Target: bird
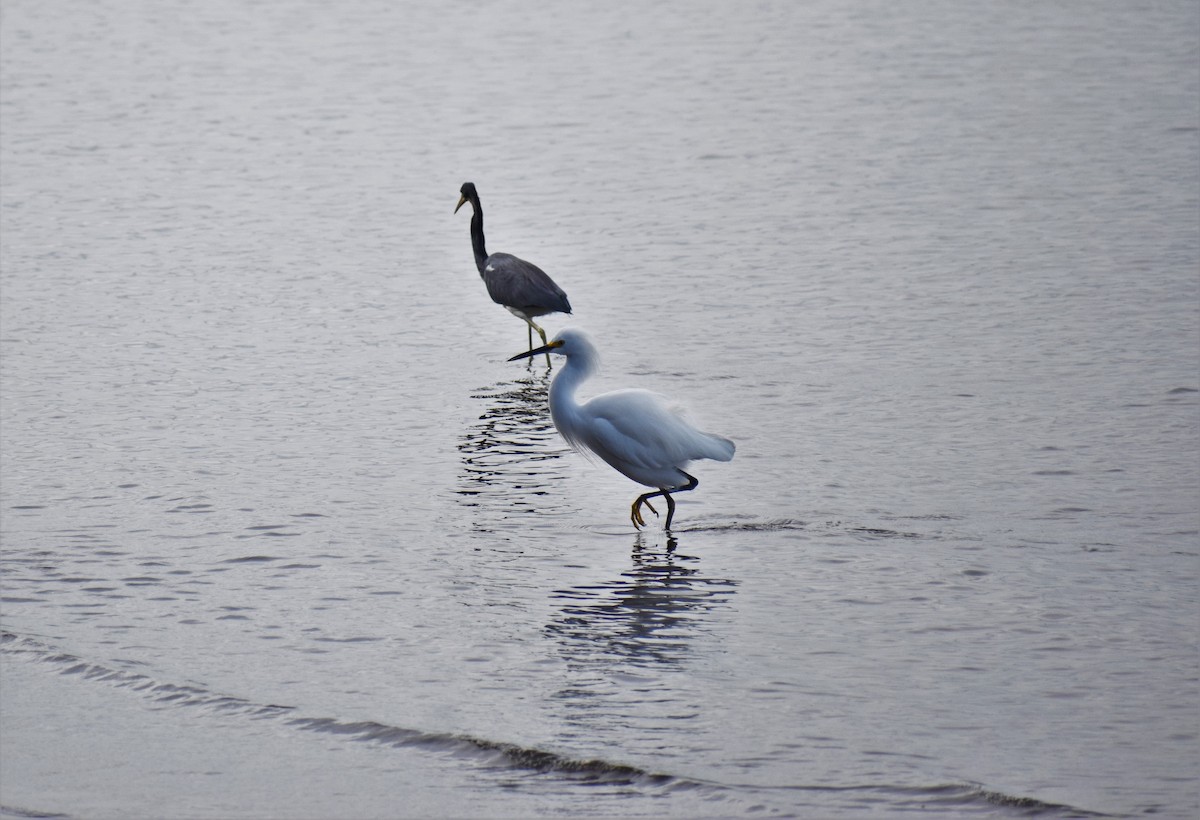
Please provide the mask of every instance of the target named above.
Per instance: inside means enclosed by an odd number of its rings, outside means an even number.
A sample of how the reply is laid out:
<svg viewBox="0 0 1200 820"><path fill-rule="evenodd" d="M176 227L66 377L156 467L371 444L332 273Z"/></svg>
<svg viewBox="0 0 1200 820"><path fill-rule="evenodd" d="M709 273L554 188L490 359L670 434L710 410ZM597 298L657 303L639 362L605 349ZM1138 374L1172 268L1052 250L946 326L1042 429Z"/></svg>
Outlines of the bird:
<svg viewBox="0 0 1200 820"><path fill-rule="evenodd" d="M532 332L536 330L545 346L548 342L544 330L533 321L535 317L557 312L571 314L572 309L566 293L541 269L529 262L507 253L488 254L485 245L482 208L475 184L468 181L461 186L459 199L454 214L467 202L472 206L473 214L470 224L471 238L476 265L492 300L528 324L529 349L533 349ZM547 365L551 361L547 353Z"/></svg>
<svg viewBox="0 0 1200 820"><path fill-rule="evenodd" d="M622 389L598 395L580 404L574 396L579 385L599 369L598 352L585 332L568 327L544 346L509 358L510 362L544 353L565 356L566 362L549 387L549 407L554 426L571 447L585 454L593 454L627 477L656 491L641 494L632 504L630 519L639 531L646 523L640 509L643 504L658 516L649 499L662 495L667 504L666 528L669 532L675 509L674 493L694 490L700 482L685 469L692 460L709 459L725 462L732 460L736 445L728 438L700 431L683 418L682 411L661 394L641 389Z"/></svg>

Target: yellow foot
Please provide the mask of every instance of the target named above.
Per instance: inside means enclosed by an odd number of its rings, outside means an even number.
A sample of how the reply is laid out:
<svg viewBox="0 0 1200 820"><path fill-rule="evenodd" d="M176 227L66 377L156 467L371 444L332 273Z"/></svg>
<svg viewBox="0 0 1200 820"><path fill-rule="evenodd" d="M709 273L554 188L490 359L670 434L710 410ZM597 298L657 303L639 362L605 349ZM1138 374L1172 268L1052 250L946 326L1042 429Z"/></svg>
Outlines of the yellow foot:
<svg viewBox="0 0 1200 820"><path fill-rule="evenodd" d="M631 520L635 527L639 529L645 525L645 521L640 512L640 507L643 503L657 518L659 516L658 512L650 503L650 502L639 497L632 505L631 514Z"/></svg>

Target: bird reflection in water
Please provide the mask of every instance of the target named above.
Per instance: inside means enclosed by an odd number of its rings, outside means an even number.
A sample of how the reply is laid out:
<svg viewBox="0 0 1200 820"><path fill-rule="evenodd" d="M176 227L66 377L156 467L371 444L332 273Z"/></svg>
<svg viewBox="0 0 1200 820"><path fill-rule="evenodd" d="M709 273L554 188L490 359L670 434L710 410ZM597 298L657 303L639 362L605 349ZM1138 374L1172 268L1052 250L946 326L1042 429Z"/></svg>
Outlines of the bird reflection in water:
<svg viewBox="0 0 1200 820"><path fill-rule="evenodd" d="M462 460L458 492L461 503L469 507L494 508L504 513L538 511L536 500L549 493L549 483L560 476L555 462L566 453L546 411L549 374L532 372L516 381L503 381L474 393L471 398L486 401L486 408L475 423L464 432L458 445Z"/></svg>
<svg viewBox="0 0 1200 820"><path fill-rule="evenodd" d="M667 538L665 548L658 545L647 547L640 532L634 543L631 568L615 580L557 591L553 596L566 602L545 631L558 641L565 658L574 665L617 671L626 666L678 665L688 658L696 638L708 632L705 615L724 605L735 592L736 581L704 577L695 565L699 559L679 553L677 538Z"/></svg>

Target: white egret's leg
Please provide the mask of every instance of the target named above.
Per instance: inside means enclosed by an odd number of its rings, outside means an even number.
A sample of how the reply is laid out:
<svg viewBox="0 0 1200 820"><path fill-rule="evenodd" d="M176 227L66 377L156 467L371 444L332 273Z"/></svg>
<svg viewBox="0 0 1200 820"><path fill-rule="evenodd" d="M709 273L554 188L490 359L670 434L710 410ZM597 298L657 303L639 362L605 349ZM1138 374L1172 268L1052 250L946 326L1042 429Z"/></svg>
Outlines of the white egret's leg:
<svg viewBox="0 0 1200 820"><path fill-rule="evenodd" d="M653 512L657 518L658 515L657 510L651 505L647 499L650 494L644 494L636 499L631 508L631 520L635 527L638 529L646 525L639 508L643 504Z"/></svg>
<svg viewBox="0 0 1200 820"><path fill-rule="evenodd" d="M663 495L667 502L668 509L664 526L664 529L669 530L676 506L674 501L670 493L664 492Z"/></svg>
<svg viewBox="0 0 1200 820"><path fill-rule="evenodd" d="M688 478L688 483L681 487L674 488L669 491L665 489L654 492L644 494L635 501L632 510L631 519L636 527L640 529L645 523L638 509L641 504L645 504L657 516L657 512L649 502L650 497L662 496L666 499L668 507L668 513L663 527L669 530L675 510L675 503L670 493L694 490L698 485L698 480L693 476L681 471L684 476Z"/></svg>

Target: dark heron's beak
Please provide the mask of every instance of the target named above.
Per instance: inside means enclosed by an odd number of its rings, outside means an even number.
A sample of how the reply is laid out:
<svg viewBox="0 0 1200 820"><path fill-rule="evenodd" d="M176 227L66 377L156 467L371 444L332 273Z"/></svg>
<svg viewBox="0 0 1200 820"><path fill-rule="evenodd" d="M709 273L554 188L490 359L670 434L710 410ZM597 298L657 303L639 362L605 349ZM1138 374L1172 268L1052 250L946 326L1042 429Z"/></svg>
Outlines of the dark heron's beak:
<svg viewBox="0 0 1200 820"><path fill-rule="evenodd" d="M467 196L462 195L455 208L453 213L456 213L460 209L462 205L468 202Z"/></svg>
<svg viewBox="0 0 1200 820"><path fill-rule="evenodd" d="M560 340L554 340L544 346L511 357L508 361L514 361L535 356L540 354L547 353L562 346L563 342Z"/></svg>

